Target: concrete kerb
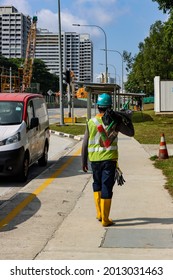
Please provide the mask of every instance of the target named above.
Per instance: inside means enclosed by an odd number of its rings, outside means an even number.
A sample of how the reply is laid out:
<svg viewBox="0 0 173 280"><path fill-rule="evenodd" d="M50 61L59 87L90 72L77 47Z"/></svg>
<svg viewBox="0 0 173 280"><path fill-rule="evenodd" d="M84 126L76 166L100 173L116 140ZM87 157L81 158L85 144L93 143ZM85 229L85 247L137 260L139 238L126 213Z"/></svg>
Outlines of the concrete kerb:
<svg viewBox="0 0 173 280"><path fill-rule="evenodd" d="M154 156L158 155L159 149L159 143L157 144L141 144L141 145L144 149L151 157ZM83 139L84 135L76 135L76 136L74 135L61 132L53 131L55 130L50 130L50 134L51 133L55 135L59 135L58 136L71 138L75 140L80 141ZM173 154L173 144L167 144L168 153L171 157Z"/></svg>
<svg viewBox="0 0 173 280"><path fill-rule="evenodd" d="M149 156L153 157L152 156L158 155L159 149L159 143L157 144L141 144L141 145L144 149L149 155ZM53 131L55 130L50 130L50 134L51 133L55 135L59 135L58 136L71 138L75 140L80 141L83 139L84 135L76 135L76 136L74 135L61 132ZM173 154L173 144L169 144L167 145L168 153L171 157Z"/></svg>
<svg viewBox="0 0 173 280"><path fill-rule="evenodd" d="M77 136L74 135L61 132L57 132L57 131L50 130L50 133L56 135L63 137L73 138L74 140L81 141L83 139L83 135L75 135Z"/></svg>

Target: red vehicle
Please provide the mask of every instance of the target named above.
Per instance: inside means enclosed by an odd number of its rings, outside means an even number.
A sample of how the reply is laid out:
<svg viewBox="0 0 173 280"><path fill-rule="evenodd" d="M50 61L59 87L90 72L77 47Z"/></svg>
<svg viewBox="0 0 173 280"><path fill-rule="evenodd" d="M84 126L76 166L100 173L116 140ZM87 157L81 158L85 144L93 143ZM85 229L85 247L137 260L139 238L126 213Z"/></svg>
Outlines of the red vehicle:
<svg viewBox="0 0 173 280"><path fill-rule="evenodd" d="M49 140L50 136L49 129L49 121L46 103L42 95L41 94L21 93L0 93L0 176L18 176L19 181L27 181L28 169L33 163L37 161L39 165L43 166L47 164L48 158Z"/></svg>

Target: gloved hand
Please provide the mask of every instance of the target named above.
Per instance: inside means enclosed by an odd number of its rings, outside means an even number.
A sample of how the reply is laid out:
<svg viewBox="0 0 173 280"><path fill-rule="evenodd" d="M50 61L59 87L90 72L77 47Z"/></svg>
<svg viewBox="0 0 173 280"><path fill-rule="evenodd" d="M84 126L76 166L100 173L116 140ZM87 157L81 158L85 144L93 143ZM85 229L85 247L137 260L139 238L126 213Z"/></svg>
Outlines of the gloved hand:
<svg viewBox="0 0 173 280"><path fill-rule="evenodd" d="M132 111L128 110L128 114L127 111L122 112L116 111L111 110L113 109L107 109L105 113L102 118L102 120L105 126L108 126L114 121L115 124L112 127L113 130L114 128L114 131L123 133L124 134L131 137L134 136L135 130L134 132L134 127L132 121L131 122Z"/></svg>
<svg viewBox="0 0 173 280"><path fill-rule="evenodd" d="M117 112L116 112L111 109L107 109L104 114L102 118L102 120L105 126L109 126L112 122L113 120L115 124L117 124L121 123L122 119L121 115Z"/></svg>
<svg viewBox="0 0 173 280"><path fill-rule="evenodd" d="M82 166L82 168L85 173L88 172L88 165L86 164Z"/></svg>
<svg viewBox="0 0 173 280"><path fill-rule="evenodd" d="M123 174L119 167L117 167L115 171L115 183L117 180L117 185L120 185L121 186L126 182L122 174Z"/></svg>

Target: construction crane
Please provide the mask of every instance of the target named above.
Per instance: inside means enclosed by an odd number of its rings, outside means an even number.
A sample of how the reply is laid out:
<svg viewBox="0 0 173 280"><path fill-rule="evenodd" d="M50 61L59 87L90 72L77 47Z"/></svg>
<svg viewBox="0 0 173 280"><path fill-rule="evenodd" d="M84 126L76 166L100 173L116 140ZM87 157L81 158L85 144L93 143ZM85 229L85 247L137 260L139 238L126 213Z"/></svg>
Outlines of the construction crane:
<svg viewBox="0 0 173 280"><path fill-rule="evenodd" d="M34 16L31 24L30 31L29 30L27 45L26 54L23 71L22 89L22 92L26 91L26 89L30 87L32 76L33 65L35 53L36 39L36 32L37 18L38 17Z"/></svg>
<svg viewBox="0 0 173 280"><path fill-rule="evenodd" d="M1 72L0 77L0 91L3 92L20 92L20 77L16 75L12 75L12 70L10 66L10 69L5 69L4 67L0 67Z"/></svg>

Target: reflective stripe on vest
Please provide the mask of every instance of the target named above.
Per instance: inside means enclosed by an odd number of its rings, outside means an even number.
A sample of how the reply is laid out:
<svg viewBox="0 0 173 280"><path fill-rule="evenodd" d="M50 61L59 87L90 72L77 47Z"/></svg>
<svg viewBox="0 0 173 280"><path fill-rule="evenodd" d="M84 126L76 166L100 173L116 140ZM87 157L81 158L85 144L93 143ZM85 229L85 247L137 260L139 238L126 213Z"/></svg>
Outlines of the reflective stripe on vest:
<svg viewBox="0 0 173 280"><path fill-rule="evenodd" d="M100 138L100 134L97 130L97 132L94 138L95 139L89 139L89 143L88 141L89 145L95 144L99 144ZM101 124L101 121L100 123L96 117L91 120L95 123L96 127L97 126Z"/></svg>
<svg viewBox="0 0 173 280"><path fill-rule="evenodd" d="M97 130L97 126L100 124L104 125L101 119L95 117L88 122L89 135L88 146L88 152L89 160L92 161L114 160L116 160L118 159L117 143L118 139L117 136L109 148L104 147L101 147L100 144L100 134Z"/></svg>
<svg viewBox="0 0 173 280"><path fill-rule="evenodd" d="M117 146L111 146L107 148L103 147L88 148L88 152L97 152L106 151L110 151L117 150Z"/></svg>

